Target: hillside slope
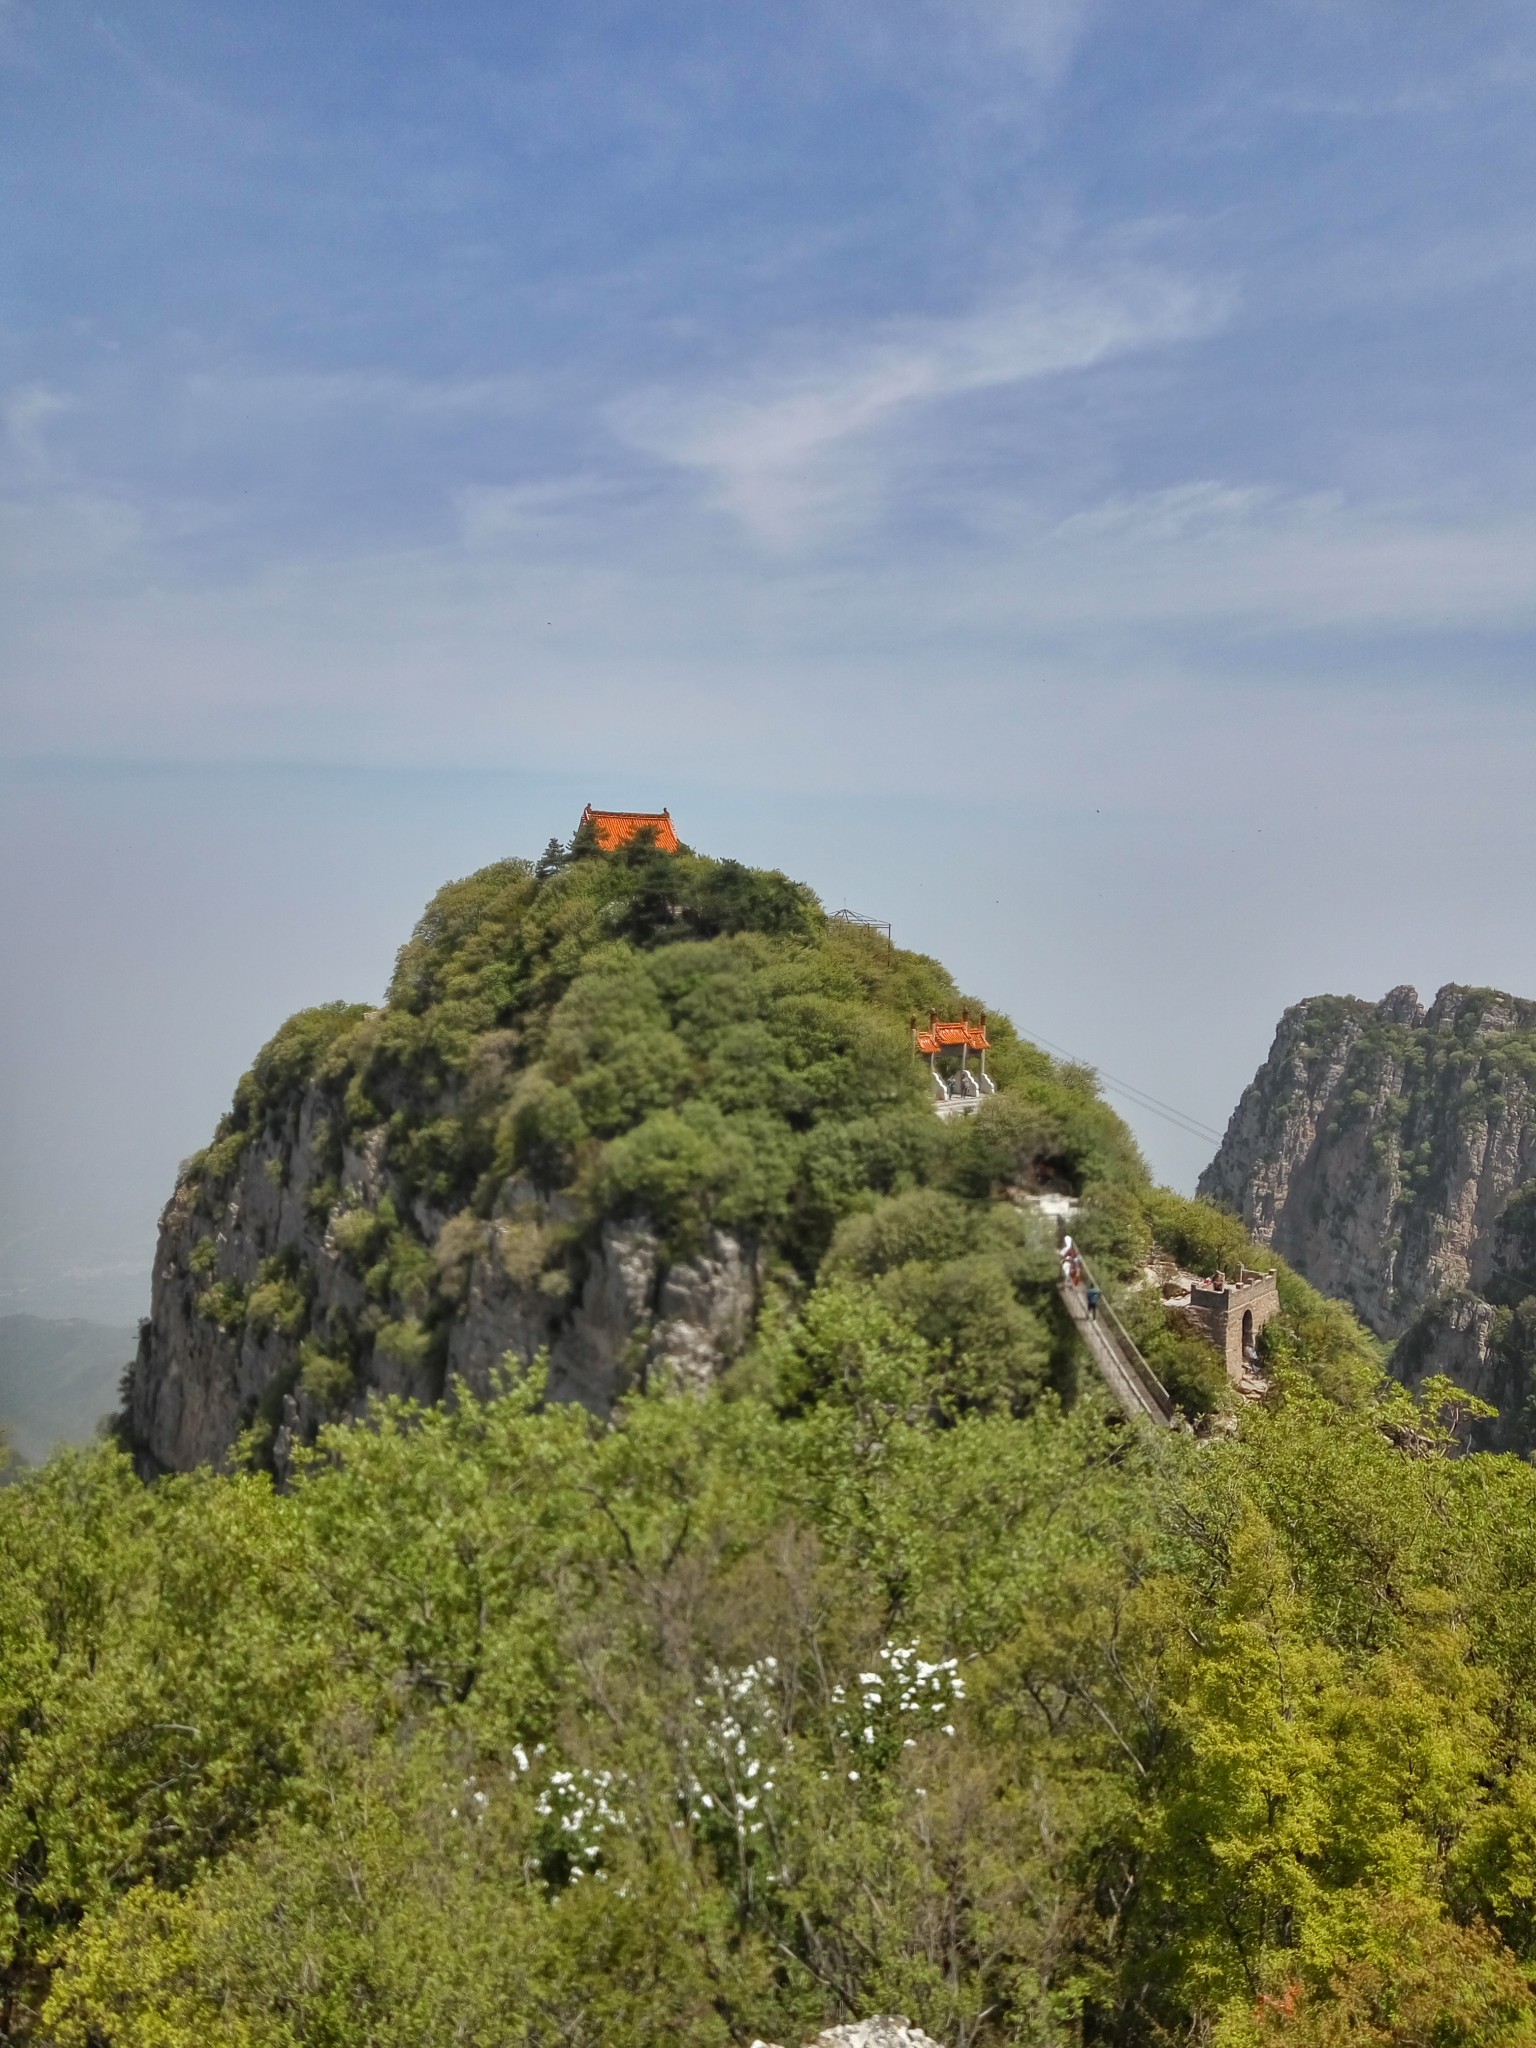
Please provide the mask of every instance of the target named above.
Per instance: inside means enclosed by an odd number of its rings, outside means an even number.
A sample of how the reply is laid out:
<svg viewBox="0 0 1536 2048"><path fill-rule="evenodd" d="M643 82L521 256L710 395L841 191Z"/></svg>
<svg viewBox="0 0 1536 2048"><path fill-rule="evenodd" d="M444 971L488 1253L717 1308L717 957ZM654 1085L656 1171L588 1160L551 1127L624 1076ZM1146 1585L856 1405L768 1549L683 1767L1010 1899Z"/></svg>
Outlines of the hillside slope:
<svg viewBox="0 0 1536 2048"><path fill-rule="evenodd" d="M1349 1302L1380 1335L1397 1340L1394 1368L1410 1383L1443 1371L1501 1409L1483 1439L1504 1448L1526 1448L1532 1440L1531 1395L1536 1364L1536 1005L1495 991L1448 985L1426 1012L1412 989L1399 987L1375 1005L1350 998L1314 997L1285 1011L1268 1058L1241 1099L1198 1192L1237 1215L1254 1238L1282 1253L1318 1287Z"/></svg>
<svg viewBox="0 0 1536 2048"><path fill-rule="evenodd" d="M1145 1183L1134 1142L1082 1073L1057 1067L994 1017L992 1067L1005 1093L979 1130L947 1131L931 1113L927 1073L911 1054L910 1017L959 1010L963 999L940 965L826 916L809 892L779 875L637 845L619 854L556 850L537 866L510 859L439 892L402 954L382 1008L333 1004L295 1016L260 1054L209 1148L187 1163L162 1220L149 1318L132 1375L124 1430L146 1472L217 1462L251 1428L279 1468L326 1418L359 1410L375 1392L436 1400L453 1377L483 1395L502 1361L549 1352L551 1393L604 1413L629 1386L709 1384L743 1349L774 1276L792 1288L815 1273L840 1219L883 1194L942 1186L962 1200L1019 1179L1097 1190ZM961 1350L966 1316L1018 1317L1027 1274L949 1280L951 1302L926 1308ZM1051 1331L1038 1323L1016 1348L1038 1382L1050 1375ZM1047 1287L1053 1272L1035 1248L1032 1284Z"/></svg>

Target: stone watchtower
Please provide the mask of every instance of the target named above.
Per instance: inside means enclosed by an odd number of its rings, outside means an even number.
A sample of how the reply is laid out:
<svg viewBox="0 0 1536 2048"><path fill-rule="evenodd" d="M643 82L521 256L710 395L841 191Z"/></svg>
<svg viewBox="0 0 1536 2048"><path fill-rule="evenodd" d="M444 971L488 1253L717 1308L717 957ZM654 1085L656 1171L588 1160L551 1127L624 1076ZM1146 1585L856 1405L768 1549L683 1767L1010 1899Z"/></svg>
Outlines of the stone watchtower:
<svg viewBox="0 0 1536 2048"><path fill-rule="evenodd" d="M1236 1280L1230 1282L1222 1271L1191 1286L1189 1306L1224 1356L1229 1378L1235 1383L1253 1375L1258 1365L1256 1341L1259 1330L1281 1311L1275 1272L1254 1272L1240 1265Z"/></svg>

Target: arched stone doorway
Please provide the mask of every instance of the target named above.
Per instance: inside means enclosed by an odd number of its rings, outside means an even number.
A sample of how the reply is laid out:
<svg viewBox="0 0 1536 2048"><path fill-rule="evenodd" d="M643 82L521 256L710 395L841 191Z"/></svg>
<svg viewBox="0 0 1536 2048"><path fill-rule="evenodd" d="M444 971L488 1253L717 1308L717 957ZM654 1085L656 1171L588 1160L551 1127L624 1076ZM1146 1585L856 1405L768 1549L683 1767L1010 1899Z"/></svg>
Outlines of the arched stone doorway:
<svg viewBox="0 0 1536 2048"><path fill-rule="evenodd" d="M1254 1371L1248 1360L1254 1354L1256 1336L1281 1309L1274 1273L1258 1273L1241 1266L1235 1282L1220 1273L1205 1281L1195 1280L1190 1289L1190 1309L1223 1354L1229 1376L1239 1385Z"/></svg>

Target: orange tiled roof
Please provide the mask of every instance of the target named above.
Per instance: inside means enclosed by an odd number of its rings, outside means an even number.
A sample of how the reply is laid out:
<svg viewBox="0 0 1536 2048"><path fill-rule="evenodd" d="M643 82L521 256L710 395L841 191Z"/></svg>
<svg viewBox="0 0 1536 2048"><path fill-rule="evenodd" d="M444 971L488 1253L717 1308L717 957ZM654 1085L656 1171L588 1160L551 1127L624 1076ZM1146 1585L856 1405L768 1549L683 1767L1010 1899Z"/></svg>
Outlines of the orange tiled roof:
<svg viewBox="0 0 1536 2048"><path fill-rule="evenodd" d="M654 834L657 848L669 853L678 851L680 843L666 808L660 813L630 813L597 811L589 803L583 810L580 826L594 826L600 848L610 853L630 842L643 830L649 828Z"/></svg>
<svg viewBox="0 0 1536 2048"><path fill-rule="evenodd" d="M982 1051L990 1049L983 1012L977 1022L972 1023L967 1012L958 1020L941 1020L934 1014L926 1031L919 1028L914 1018L913 1026L916 1050L925 1055L962 1047Z"/></svg>

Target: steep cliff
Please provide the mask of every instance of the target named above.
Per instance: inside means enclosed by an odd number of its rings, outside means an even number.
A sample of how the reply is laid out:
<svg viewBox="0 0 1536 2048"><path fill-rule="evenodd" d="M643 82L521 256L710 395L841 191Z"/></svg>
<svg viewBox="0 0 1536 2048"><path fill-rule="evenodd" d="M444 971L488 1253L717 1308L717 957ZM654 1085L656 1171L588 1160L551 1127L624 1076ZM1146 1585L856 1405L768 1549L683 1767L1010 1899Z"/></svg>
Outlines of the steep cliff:
<svg viewBox="0 0 1536 2048"><path fill-rule="evenodd" d="M1380 1336L1397 1340L1393 1369L1412 1383L1442 1371L1499 1407L1500 1419L1482 1432L1483 1441L1525 1449L1533 1439L1531 1396L1536 1359L1536 1005L1492 990L1447 985L1426 1012L1411 988L1397 988L1375 1005L1352 998L1314 997L1285 1011L1267 1060L1244 1093L1198 1192L1241 1217L1253 1238L1278 1250L1319 1288L1349 1301Z"/></svg>
<svg viewBox="0 0 1536 2048"><path fill-rule="evenodd" d="M947 1144L908 1034L912 1013L955 1012L961 998L940 966L822 913L811 894L781 876L639 845L609 856L586 849L500 864L440 892L403 952L381 1008L333 1004L295 1016L260 1054L209 1148L187 1163L162 1219L149 1317L130 1379L123 1431L149 1473L220 1461L246 1430L279 1471L325 1418L359 1410L374 1392L437 1400L456 1379L483 1393L501 1364L548 1353L551 1394L604 1411L634 1383L703 1388L743 1349L771 1270L813 1274L840 1217L875 1197L930 1180ZM993 1019L994 1067L1028 1109L1018 1147L1075 1184L1136 1156L1127 1134L1081 1076L1056 1077L1051 1062Z"/></svg>

